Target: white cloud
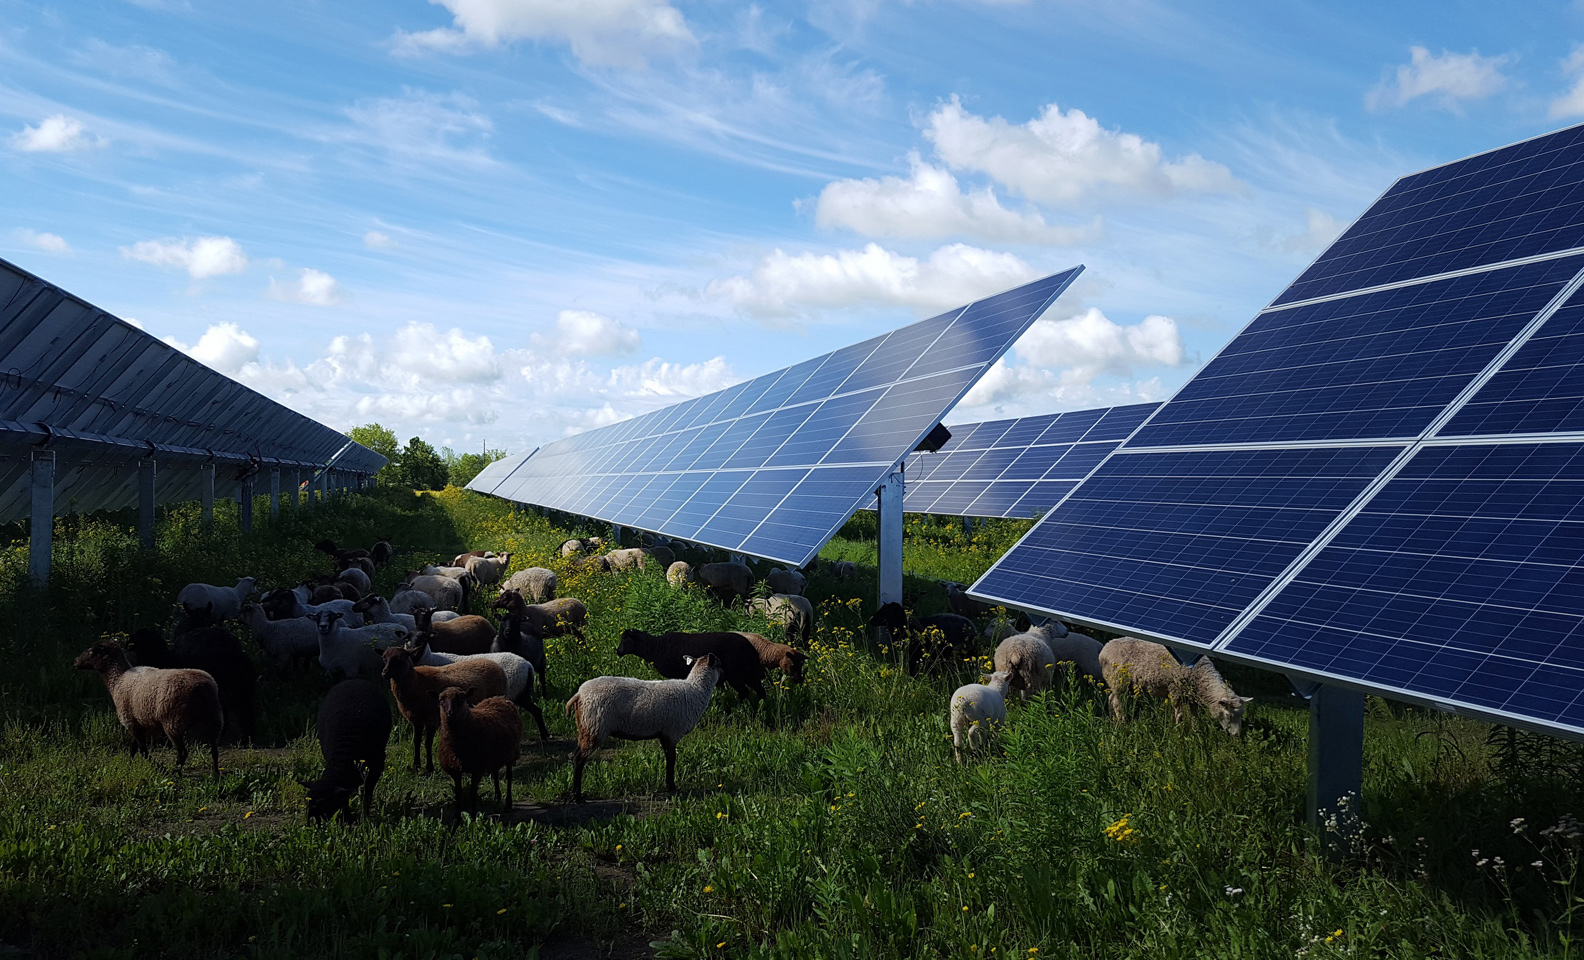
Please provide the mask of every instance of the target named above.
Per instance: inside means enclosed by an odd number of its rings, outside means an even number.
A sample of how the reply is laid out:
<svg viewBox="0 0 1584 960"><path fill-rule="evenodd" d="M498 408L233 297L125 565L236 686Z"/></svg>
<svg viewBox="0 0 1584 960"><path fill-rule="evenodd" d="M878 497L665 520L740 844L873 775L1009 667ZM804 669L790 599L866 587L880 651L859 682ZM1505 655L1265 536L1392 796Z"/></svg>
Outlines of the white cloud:
<svg viewBox="0 0 1584 960"><path fill-rule="evenodd" d="M1433 96L1438 106L1456 112L1461 101L1485 98L1508 87L1511 80L1500 69L1513 59L1508 56L1484 57L1475 52L1456 54L1444 50L1440 56L1432 55L1426 47L1414 46L1410 48L1411 63L1396 66L1394 77L1385 78L1365 96L1365 107L1371 110L1384 110L1403 106L1418 97Z"/></svg>
<svg viewBox="0 0 1584 960"><path fill-rule="evenodd" d="M1305 209L1305 228L1280 238L1277 244L1283 250L1299 253L1317 253L1329 246L1345 228L1345 224L1325 212L1313 207Z"/></svg>
<svg viewBox="0 0 1584 960"><path fill-rule="evenodd" d="M694 39L680 11L665 0L431 0L444 6L453 14L453 27L412 33L397 32L395 52L412 55L426 51L459 52L476 45L492 47L518 40L532 40L568 43L577 58L587 64L604 66L643 67L646 56L661 54L692 46Z"/></svg>
<svg viewBox="0 0 1584 960"><path fill-rule="evenodd" d="M152 264L178 267L185 270L195 279L239 273L248 267L248 258L239 244L230 237L208 236L194 239L172 239L141 241L128 248L120 248L124 257Z"/></svg>
<svg viewBox="0 0 1584 960"><path fill-rule="evenodd" d="M141 331L146 331L145 325L140 321L131 317L120 317L121 320L131 326Z"/></svg>
<svg viewBox="0 0 1584 960"><path fill-rule="evenodd" d="M583 357L626 354L642 349L642 339L638 331L615 320L596 313L580 310L563 310L558 313L554 331L549 333L532 333L529 340L535 349L554 356Z"/></svg>
<svg viewBox="0 0 1584 960"><path fill-rule="evenodd" d="M135 44L124 46L115 45L96 38L90 38L77 50L70 54L71 61L76 65L94 70L122 79L136 79L168 87L176 87L175 62L164 50Z"/></svg>
<svg viewBox="0 0 1584 960"><path fill-rule="evenodd" d="M1552 101L1549 106L1548 115L1551 119L1564 119L1584 116L1584 46L1578 46L1562 63L1562 70L1564 75L1572 78L1573 82L1569 90Z"/></svg>
<svg viewBox="0 0 1584 960"><path fill-rule="evenodd" d="M352 127L326 133L322 139L364 145L383 152L394 162L411 165L447 164L476 167L493 166L495 162L482 143L494 129L492 119L481 110L475 100L461 93L437 94L422 90L406 89L401 96L360 101L345 111Z"/></svg>
<svg viewBox="0 0 1584 960"><path fill-rule="evenodd" d="M422 377L434 377L449 382L491 383L502 378L502 365L488 336L471 337L458 328L452 328L443 334L432 324L414 322L400 328L394 336L387 352L387 361L397 368Z"/></svg>
<svg viewBox="0 0 1584 960"><path fill-rule="evenodd" d="M690 364L679 364L654 358L637 365L620 366L612 370L608 380L609 387L616 395L632 398L646 397L663 399L668 404L684 398L707 394L735 384L739 380L723 356L717 356L707 361Z"/></svg>
<svg viewBox="0 0 1584 960"><path fill-rule="evenodd" d="M964 192L952 172L926 163L915 153L910 156L911 176L839 180L826 185L817 200L816 221L820 227L845 227L867 236L938 239L954 236L967 236L994 242L1017 242L1068 246L1095 241L1101 232L1100 218L1085 227L1050 226L1039 213L1011 211L1002 206L990 187Z"/></svg>
<svg viewBox="0 0 1584 960"><path fill-rule="evenodd" d="M103 146L108 142L104 138L88 135L83 121L61 114L56 114L45 119L36 126L26 126L12 137L12 143L16 149L26 152L66 152Z"/></svg>
<svg viewBox="0 0 1584 960"><path fill-rule="evenodd" d="M386 234L376 230L371 230L366 232L363 238L364 244L371 248L392 248L397 245L395 241Z"/></svg>
<svg viewBox="0 0 1584 960"><path fill-rule="evenodd" d="M224 322L209 327L195 345L189 346L171 337L165 338L165 342L218 371L234 377L247 364L256 363L259 357L260 341L234 323Z"/></svg>
<svg viewBox="0 0 1584 960"><path fill-rule="evenodd" d="M1019 358L1036 367L1058 370L1062 384L1087 384L1102 375L1128 376L1138 366L1175 366L1183 361L1185 350L1175 319L1153 314L1134 325L1121 325L1110 320L1099 309L1090 308L1079 314L1060 320L1040 319L1020 338L1013 349Z"/></svg>
<svg viewBox="0 0 1584 960"><path fill-rule="evenodd" d="M55 254L66 254L71 252L69 244L60 236L52 233L44 232L39 232L24 228L19 228L13 232L20 241L43 251Z"/></svg>
<svg viewBox="0 0 1584 960"><path fill-rule="evenodd" d="M267 291L268 295L276 299L313 305L324 306L336 304L341 301L341 292L334 277L324 272L310 268L301 268L297 281L282 282L271 278Z"/></svg>
<svg viewBox="0 0 1584 960"><path fill-rule="evenodd" d="M1195 154L1167 160L1161 146L1130 133L1102 128L1097 121L1076 108L1064 112L1055 104L1048 104L1037 118L1016 126L1000 117L986 119L969 113L955 96L930 114L925 132L941 159L951 168L985 173L1012 191L1035 201L1058 206L1075 206L1110 197L1161 198L1188 193L1235 191L1241 187L1226 167Z"/></svg>
<svg viewBox="0 0 1584 960"><path fill-rule="evenodd" d="M940 247L925 260L904 256L870 243L861 250L841 250L834 254L803 253L791 256L778 249L761 260L747 276L738 276L710 283L708 293L730 300L740 311L756 316L775 317L864 304L896 304L923 310L947 308L1024 283L1037 275L1035 270L1015 255L956 244Z"/></svg>

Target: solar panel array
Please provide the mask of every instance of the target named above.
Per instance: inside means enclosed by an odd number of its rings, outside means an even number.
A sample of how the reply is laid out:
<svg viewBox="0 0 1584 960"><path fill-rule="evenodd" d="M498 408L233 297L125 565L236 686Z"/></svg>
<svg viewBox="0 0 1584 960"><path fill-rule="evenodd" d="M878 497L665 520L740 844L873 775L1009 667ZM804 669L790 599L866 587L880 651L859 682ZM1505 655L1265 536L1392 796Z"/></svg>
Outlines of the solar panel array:
<svg viewBox="0 0 1584 960"><path fill-rule="evenodd" d="M909 512L978 517L1030 518L1056 504L1159 405L1150 403L949 426L952 436L938 451L909 457L903 507Z"/></svg>
<svg viewBox="0 0 1584 960"><path fill-rule="evenodd" d="M0 259L0 500L0 523L29 517L31 492L27 479L34 450L55 451L57 508L84 512L136 505L137 462L152 456L158 465L157 499L163 503L199 498L200 464L215 462L215 494L234 497L243 477L274 467L310 471L330 465L350 473L372 474L387 462L380 455L222 375L146 333Z"/></svg>
<svg viewBox="0 0 1584 960"><path fill-rule="evenodd" d="M1054 301L1083 268L1077 267L706 396L546 445L522 460L490 490L496 495L800 566L809 561L900 461Z"/></svg>
<svg viewBox="0 0 1584 960"><path fill-rule="evenodd" d="M986 598L1271 667L1522 725L1584 736L1584 380L1584 128L1575 127L1401 179L1175 397L1167 402L974 586Z"/></svg>

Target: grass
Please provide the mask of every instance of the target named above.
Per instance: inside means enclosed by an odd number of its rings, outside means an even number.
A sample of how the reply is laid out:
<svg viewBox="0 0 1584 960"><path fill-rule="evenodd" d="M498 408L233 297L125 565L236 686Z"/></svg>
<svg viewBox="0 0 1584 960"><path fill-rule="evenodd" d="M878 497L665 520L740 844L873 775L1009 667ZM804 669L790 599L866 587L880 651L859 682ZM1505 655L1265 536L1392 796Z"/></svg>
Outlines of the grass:
<svg viewBox="0 0 1584 960"><path fill-rule="evenodd" d="M194 769L175 775L170 750L131 760L99 679L70 670L70 659L97 637L166 619L174 591L189 578L223 582L247 572L281 583L325 567L313 540L364 543L391 533L404 554L376 579L387 589L403 567L468 546L516 551L516 565L561 565L554 548L573 531L456 489L422 497L385 489L284 518L244 537L223 516L211 536L182 508L162 517L159 549L145 555L115 517L61 523L50 591L31 592L20 546L0 558L0 896L0 956L516 957L564 937L672 957L1571 957L1580 831L1562 818L1576 803L1582 755L1571 745L1372 700L1367 721L1364 827L1339 863L1302 824L1307 718L1270 680L1239 741L1206 722L1176 727L1160 704L1138 704L1135 721L1118 727L1099 710L1097 691L1078 687L1013 705L999 753L959 767L952 759L945 721L947 695L975 666L942 664L914 679L862 635L873 579L845 585L818 574L809 587L821 619L803 687L776 686L760 708L723 692L679 750L679 795L662 794L663 758L653 743L615 745L589 767L589 809L570 810L570 725L558 705L587 676L647 671L612 655L621 628L777 628L667 587L660 572L563 578L561 591L590 605L589 639L551 641L551 745L525 745L515 814L450 822L448 782L408 772L409 732L397 730L373 815L354 825L306 826L299 779L320 769L311 718L326 684L318 677L265 678L260 747L227 750L219 786ZM909 524L910 570L969 582L1018 531L991 524L965 552L942 523ZM926 578L908 581L915 603L937 603L939 590ZM861 522L830 553L861 548Z"/></svg>

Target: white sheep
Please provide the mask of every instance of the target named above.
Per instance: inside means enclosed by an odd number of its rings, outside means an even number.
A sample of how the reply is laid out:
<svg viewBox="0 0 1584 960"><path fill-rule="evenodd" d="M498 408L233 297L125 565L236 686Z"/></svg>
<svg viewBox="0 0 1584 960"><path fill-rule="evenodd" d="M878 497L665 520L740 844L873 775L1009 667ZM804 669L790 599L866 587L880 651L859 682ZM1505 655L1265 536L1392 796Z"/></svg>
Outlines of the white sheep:
<svg viewBox="0 0 1584 960"><path fill-rule="evenodd" d="M984 683L963 685L954 692L950 701L950 725L957 762L963 762L964 747L974 750L988 747L992 741L995 728L1006 721L1006 697L1010 682L1010 674L997 672L982 678Z"/></svg>
<svg viewBox="0 0 1584 960"><path fill-rule="evenodd" d="M566 713L574 717L578 731L573 783L574 800L583 803L582 778L587 759L610 737L631 740L659 739L666 758L666 790L675 792L676 743L695 727L707 708L722 671L719 659L710 653L691 661L687 679L646 681L628 677L604 676L585 681L566 705Z"/></svg>
<svg viewBox="0 0 1584 960"><path fill-rule="evenodd" d="M378 623L354 628L347 625L340 613L321 613L312 617L318 628L318 661L333 681L356 678L376 679L382 667L379 651L390 646L406 642L410 634L406 629L396 624Z"/></svg>
<svg viewBox="0 0 1584 960"><path fill-rule="evenodd" d="M243 609L243 618L256 642L276 663L278 670L283 673L297 660L304 660L318 656L318 624L306 617L269 620L262 607L256 604L246 604Z"/></svg>
<svg viewBox="0 0 1584 960"><path fill-rule="evenodd" d="M803 596L777 594L765 599L754 599L749 602L750 609L784 625L786 638L790 640L797 636L805 645L811 640L814 622L814 610L811 602Z"/></svg>
<svg viewBox="0 0 1584 960"><path fill-rule="evenodd" d="M666 572L667 581L673 589L681 589L695 581L693 570L689 562L678 560L668 565Z"/></svg>
<svg viewBox="0 0 1584 960"><path fill-rule="evenodd" d="M606 556L613 571L644 570L648 559L648 554L641 548L627 548L608 552Z"/></svg>
<svg viewBox="0 0 1584 960"><path fill-rule="evenodd" d="M786 570L778 567L772 569L764 578L774 594L802 596L806 589L807 582L805 577L800 573L794 570Z"/></svg>
<svg viewBox="0 0 1584 960"><path fill-rule="evenodd" d="M1102 676L1099 657L1102 647L1099 641L1081 634L1067 632L1059 623L1055 622L1005 638L997 647L994 654L994 669L1011 675L1011 689L1019 690L1024 701L1050 686L1062 664L1072 662L1078 674L1099 681ZM1056 636L1057 628L1063 632Z"/></svg>
<svg viewBox="0 0 1584 960"><path fill-rule="evenodd" d="M473 577L478 584L493 584L498 582L509 565L512 554L506 553L495 556L477 557L469 559L466 564L465 571Z"/></svg>
<svg viewBox="0 0 1584 960"><path fill-rule="evenodd" d="M466 566L436 565L427 565L416 571L416 576L437 576L455 580L459 580L468 574ZM409 580L412 579L413 574L409 574Z"/></svg>
<svg viewBox="0 0 1584 960"><path fill-rule="evenodd" d="M1126 718L1120 691L1125 687L1137 692L1168 699L1172 703L1176 722L1182 722L1185 707L1192 711L1200 707L1208 709L1226 731L1234 736L1240 735L1245 707L1253 698L1239 697L1219 674L1208 657L1202 657L1191 667L1180 665L1164 645L1130 637L1122 637L1106 643L1099 655L1100 668L1107 684L1114 717L1119 723Z"/></svg>
<svg viewBox="0 0 1584 960"><path fill-rule="evenodd" d="M183 587L176 600L190 616L208 610L211 617L216 623L240 618L243 603L254 591L256 577L241 577L233 587L222 587L201 583L191 583Z"/></svg>
<svg viewBox="0 0 1584 960"><path fill-rule="evenodd" d="M530 567L513 574L503 585L503 590L516 590L526 599L533 603L539 603L555 599L558 582L554 571L543 567Z"/></svg>

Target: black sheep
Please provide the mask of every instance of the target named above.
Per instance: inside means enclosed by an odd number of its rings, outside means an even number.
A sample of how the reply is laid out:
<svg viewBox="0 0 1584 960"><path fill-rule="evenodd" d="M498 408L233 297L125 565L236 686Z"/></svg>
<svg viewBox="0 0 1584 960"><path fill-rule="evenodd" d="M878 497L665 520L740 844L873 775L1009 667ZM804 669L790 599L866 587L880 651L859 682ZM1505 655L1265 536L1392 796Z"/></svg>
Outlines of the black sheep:
<svg viewBox="0 0 1584 960"><path fill-rule="evenodd" d="M506 611L496 637L491 646L490 652L499 653L504 652L516 654L529 662L534 668L539 680L541 696L548 697L547 666L543 636L522 629L527 616L526 603L516 590L503 590L492 609Z"/></svg>
<svg viewBox="0 0 1584 960"><path fill-rule="evenodd" d="M328 692L318 712L317 732L325 767L324 774L315 782L299 781L309 794L307 814L310 820L326 821L339 812L351 819L350 798L362 786L364 814L372 810L375 787L384 770L386 751L392 725L390 709L380 688L368 680L350 679L337 684ZM366 774L358 770L360 761L366 768Z"/></svg>
<svg viewBox="0 0 1584 960"><path fill-rule="evenodd" d="M138 665L164 669L183 668L203 670L211 676L217 684L224 717L228 725L234 724L238 743L251 742L255 731L257 674L253 664L234 635L222 627L203 627L180 635L181 648L173 651L169 648L163 635L157 628L148 627L136 631L127 641L127 650L135 655Z"/></svg>
<svg viewBox="0 0 1584 960"><path fill-rule="evenodd" d="M903 645L907 659L907 669L910 674L916 674L926 653L934 658L952 652L961 658L974 654L977 632L974 623L967 618L956 614L938 614L924 617L907 618L900 604L893 601L885 604L869 621L869 627L884 627L890 634L894 643ZM933 635L938 629L940 637L932 640Z"/></svg>
<svg viewBox="0 0 1584 960"><path fill-rule="evenodd" d="M683 657L699 658L707 654L713 654L723 669L716 685L728 684L744 699L752 689L762 701L767 696L763 684L765 670L757 649L741 632L672 632L656 635L630 629L623 632L616 652L618 656L635 655L647 661L663 678L676 680L687 679L692 669Z"/></svg>

